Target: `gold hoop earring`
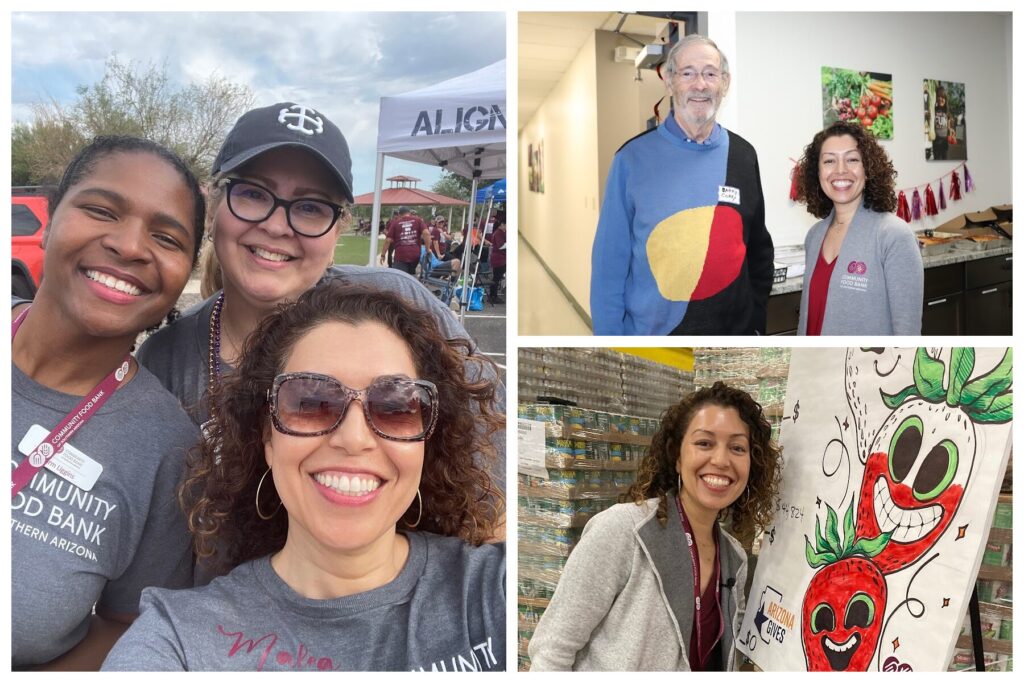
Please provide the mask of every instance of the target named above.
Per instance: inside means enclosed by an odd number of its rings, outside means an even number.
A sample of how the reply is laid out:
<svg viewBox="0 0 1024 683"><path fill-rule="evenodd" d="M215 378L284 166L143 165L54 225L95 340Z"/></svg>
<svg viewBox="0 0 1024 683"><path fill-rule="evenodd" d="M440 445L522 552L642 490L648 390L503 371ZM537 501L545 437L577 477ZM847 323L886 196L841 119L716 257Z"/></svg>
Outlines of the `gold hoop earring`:
<svg viewBox="0 0 1024 683"><path fill-rule="evenodd" d="M421 521L423 509L422 498L418 487L416 493L419 503L419 513L416 520L413 524L409 525L409 528L415 529Z"/></svg>
<svg viewBox="0 0 1024 683"><path fill-rule="evenodd" d="M259 482L255 498L255 505L258 516L265 521L273 518L279 510L282 503L280 502L272 514L268 516L264 515L260 509L259 503L260 491L266 477L270 472L272 468L268 468L262 476Z"/></svg>

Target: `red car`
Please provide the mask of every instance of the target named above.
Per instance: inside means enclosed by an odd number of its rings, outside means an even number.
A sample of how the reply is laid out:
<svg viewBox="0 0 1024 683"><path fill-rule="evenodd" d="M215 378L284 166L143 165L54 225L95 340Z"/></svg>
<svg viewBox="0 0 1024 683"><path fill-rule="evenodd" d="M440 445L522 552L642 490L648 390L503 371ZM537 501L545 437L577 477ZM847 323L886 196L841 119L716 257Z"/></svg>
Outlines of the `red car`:
<svg viewBox="0 0 1024 683"><path fill-rule="evenodd" d="M43 232L48 222L48 200L41 187L13 187L12 192L12 220L11 224L12 244L12 296L32 300L40 282L43 274L43 252L41 245Z"/></svg>

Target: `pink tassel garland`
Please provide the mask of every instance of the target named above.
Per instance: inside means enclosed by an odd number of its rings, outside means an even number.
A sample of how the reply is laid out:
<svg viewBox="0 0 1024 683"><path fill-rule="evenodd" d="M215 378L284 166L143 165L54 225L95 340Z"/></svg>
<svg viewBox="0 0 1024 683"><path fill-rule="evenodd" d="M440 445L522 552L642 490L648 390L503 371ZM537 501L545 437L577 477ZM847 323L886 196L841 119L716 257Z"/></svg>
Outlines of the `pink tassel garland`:
<svg viewBox="0 0 1024 683"><path fill-rule="evenodd" d="M961 194L959 177L955 169L952 173L951 182L950 199L954 201L959 201L961 198Z"/></svg>
<svg viewBox="0 0 1024 683"><path fill-rule="evenodd" d="M963 167L964 173L964 191L968 193L972 192L974 188L974 184L973 180L970 175L969 171L965 163Z"/></svg>
<svg viewBox="0 0 1024 683"><path fill-rule="evenodd" d="M909 224L910 221L910 211L904 191L900 191L898 197L897 216Z"/></svg>
<svg viewBox="0 0 1024 683"><path fill-rule="evenodd" d="M921 217L922 205L921 197L919 192L915 187L912 199L911 207L911 219L915 221L920 220Z"/></svg>
<svg viewBox="0 0 1024 683"><path fill-rule="evenodd" d="M800 168L799 164L795 164L791 173L791 186L789 196L790 200L795 201L798 199L798 177L800 173Z"/></svg>
<svg viewBox="0 0 1024 683"><path fill-rule="evenodd" d="M939 200L939 206L941 210L945 210L947 207L943 183L942 179L940 177Z"/></svg>
<svg viewBox="0 0 1024 683"><path fill-rule="evenodd" d="M929 216L933 216L938 214L938 209L936 205L936 201L935 196L929 183L926 187L925 194L925 214Z"/></svg>

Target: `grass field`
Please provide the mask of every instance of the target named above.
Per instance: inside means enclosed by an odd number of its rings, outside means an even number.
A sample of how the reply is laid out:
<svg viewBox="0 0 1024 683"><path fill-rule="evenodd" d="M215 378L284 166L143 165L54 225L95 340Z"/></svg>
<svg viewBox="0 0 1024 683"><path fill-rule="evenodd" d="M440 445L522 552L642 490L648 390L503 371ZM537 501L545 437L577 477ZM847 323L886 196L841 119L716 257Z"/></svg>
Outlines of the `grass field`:
<svg viewBox="0 0 1024 683"><path fill-rule="evenodd" d="M368 261L370 245L370 239L368 236L346 235L341 236L339 243L336 247L334 260L336 264L343 264L366 265Z"/></svg>

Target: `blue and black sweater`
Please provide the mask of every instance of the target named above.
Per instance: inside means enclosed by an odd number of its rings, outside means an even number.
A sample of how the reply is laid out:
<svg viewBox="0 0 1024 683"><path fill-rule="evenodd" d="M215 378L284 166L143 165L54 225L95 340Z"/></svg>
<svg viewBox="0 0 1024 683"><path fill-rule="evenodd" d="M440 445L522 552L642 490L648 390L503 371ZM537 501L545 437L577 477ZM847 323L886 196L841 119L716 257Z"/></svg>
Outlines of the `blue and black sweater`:
<svg viewBox="0 0 1024 683"><path fill-rule="evenodd" d="M763 196L756 153L747 140L717 125L703 144L688 139L670 113L663 124L628 141L614 156L592 251L591 310L595 335L734 334L764 333L766 323L766 306L772 283L774 248L765 224Z"/></svg>

